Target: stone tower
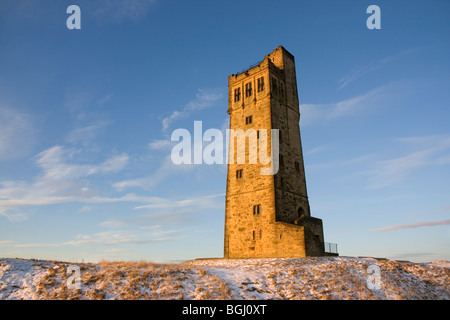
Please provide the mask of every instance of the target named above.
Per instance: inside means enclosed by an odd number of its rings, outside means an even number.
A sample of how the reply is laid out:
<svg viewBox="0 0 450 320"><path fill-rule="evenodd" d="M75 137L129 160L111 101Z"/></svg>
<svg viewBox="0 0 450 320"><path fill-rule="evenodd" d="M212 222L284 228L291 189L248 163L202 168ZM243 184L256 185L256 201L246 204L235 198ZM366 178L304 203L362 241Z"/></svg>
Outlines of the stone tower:
<svg viewBox="0 0 450 320"><path fill-rule="evenodd" d="M250 150L256 146L250 143L251 137L250 133L245 140L245 150L246 160L244 164L231 160L228 165L225 218L224 258L295 257L318 256L325 255L324 249L322 220L311 217L307 193L299 126L300 117L294 56L280 45L258 64L244 71L229 76L228 81L230 131L241 129L245 132L257 132L257 139L260 140L259 129L267 129L268 153L274 161L270 147L271 140L270 129L279 129L279 168L277 174L261 175L261 167L268 167L259 161L253 164L248 159ZM237 139L230 135L230 156L238 157ZM262 147L257 143L257 149Z"/></svg>

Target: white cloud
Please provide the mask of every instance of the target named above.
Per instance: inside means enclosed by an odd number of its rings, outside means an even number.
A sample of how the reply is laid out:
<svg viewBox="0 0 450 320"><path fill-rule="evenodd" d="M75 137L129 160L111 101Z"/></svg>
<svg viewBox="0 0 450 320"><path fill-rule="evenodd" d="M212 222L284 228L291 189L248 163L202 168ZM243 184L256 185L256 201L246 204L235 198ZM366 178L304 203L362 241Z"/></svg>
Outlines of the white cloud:
<svg viewBox="0 0 450 320"><path fill-rule="evenodd" d="M0 208L0 216L3 216L9 220L7 221L14 222L19 222L28 219L28 215L22 211L18 209L16 209L8 210L4 208Z"/></svg>
<svg viewBox="0 0 450 320"><path fill-rule="evenodd" d="M170 115L162 120L162 127L164 131L166 131L171 123L176 120L182 119L182 118L186 117L188 113L179 111L176 110Z"/></svg>
<svg viewBox="0 0 450 320"><path fill-rule="evenodd" d="M82 165L70 163L77 154L77 150L72 148L67 149L57 145L38 154L34 159L36 164L42 171L32 182L22 181L0 181L0 215L11 221L19 221L27 219L27 214L22 211L25 207L78 202L88 204L115 203L121 202L138 203L143 205L135 204L134 209L170 208L201 207L213 207L218 205L214 202L216 195L181 200L173 200L148 196L141 196L130 193L117 197L104 197L89 189L90 180L86 179L95 174L115 173L123 169L128 162L128 155L124 154L117 155L107 159L99 165L91 164ZM135 185L144 188L163 178L173 170L171 162L166 162L152 177L122 182L123 188ZM92 206L84 206L77 212L85 212L92 211Z"/></svg>
<svg viewBox="0 0 450 320"><path fill-rule="evenodd" d="M124 153L125 154L118 155L106 160L106 161L101 164L98 168L101 172L105 173L112 172L118 172L125 168L128 163L129 159L128 155Z"/></svg>
<svg viewBox="0 0 450 320"><path fill-rule="evenodd" d="M66 162L68 158L70 158L78 151L72 148L66 149L61 146L54 146L40 153L36 157L36 164L43 169L45 178L56 180L71 180L82 177L87 177L94 174L99 173L117 172L123 169L127 165L129 158L127 154L116 155L106 160L101 165L84 165L70 164Z"/></svg>
<svg viewBox="0 0 450 320"><path fill-rule="evenodd" d="M54 146L38 154L34 159L36 166L41 169L41 173L34 178L32 182L22 181L0 181L0 214L11 221L18 221L26 219L27 215L22 210L23 207L32 206L39 206L53 204L74 202L95 203L121 201L131 201L128 195L121 198L103 198L98 196L96 192L91 191L89 187L90 180L86 179L95 174L101 174L116 173L123 169L128 163L128 154L122 154L116 155L107 159L102 163L98 165L94 164L74 164L69 162L79 151L72 148L67 149L60 146Z"/></svg>
<svg viewBox="0 0 450 320"><path fill-rule="evenodd" d="M154 140L148 144L149 148L153 150L161 150L170 149L174 144L175 143L170 140L163 139L159 140Z"/></svg>

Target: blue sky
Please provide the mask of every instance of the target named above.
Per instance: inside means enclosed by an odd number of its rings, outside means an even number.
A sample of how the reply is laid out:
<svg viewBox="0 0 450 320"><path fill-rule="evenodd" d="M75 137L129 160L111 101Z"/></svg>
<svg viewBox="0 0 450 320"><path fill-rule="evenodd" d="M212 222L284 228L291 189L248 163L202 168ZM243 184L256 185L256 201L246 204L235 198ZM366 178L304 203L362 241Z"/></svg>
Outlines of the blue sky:
<svg viewBox="0 0 450 320"><path fill-rule="evenodd" d="M312 215L323 219L325 241L338 244L340 254L346 256L372 256L415 261L450 260L450 43L449 2L445 0L425 1L240 1L100 0L94 1L0 0L0 256L78 261L124 260L176 261L202 257L217 257L223 255L223 241L226 165L174 165L170 160L172 131L179 128L193 129L195 119L203 122L203 128L227 128L227 76L261 60L281 44L295 56L301 113L301 130L308 192ZM68 30L66 9L71 3L81 7L81 30ZM381 30L368 30L366 8L374 3L381 8Z"/></svg>

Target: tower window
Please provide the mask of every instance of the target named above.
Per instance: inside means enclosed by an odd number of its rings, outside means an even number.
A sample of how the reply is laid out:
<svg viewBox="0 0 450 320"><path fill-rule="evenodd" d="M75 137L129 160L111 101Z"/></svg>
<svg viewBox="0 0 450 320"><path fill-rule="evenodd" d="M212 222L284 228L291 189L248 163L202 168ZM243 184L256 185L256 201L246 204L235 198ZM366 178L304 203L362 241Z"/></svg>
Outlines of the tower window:
<svg viewBox="0 0 450 320"><path fill-rule="evenodd" d="M240 101L240 94L241 96L240 88L236 88L234 91L234 102L236 102Z"/></svg>
<svg viewBox="0 0 450 320"><path fill-rule="evenodd" d="M272 91L276 93L277 91L277 80L274 78L272 78Z"/></svg>
<svg viewBox="0 0 450 320"><path fill-rule="evenodd" d="M246 84L245 85L245 96L248 97L252 96L252 83L250 82Z"/></svg>
<svg viewBox="0 0 450 320"><path fill-rule="evenodd" d="M243 174L243 169L238 169L240 170L236 170L236 177L237 179L242 178Z"/></svg>
<svg viewBox="0 0 450 320"><path fill-rule="evenodd" d="M264 89L264 77L260 77L262 78L258 78L257 81L257 88L258 92L264 91L265 87Z"/></svg>
<svg viewBox="0 0 450 320"><path fill-rule="evenodd" d="M263 238L262 237L262 229L256 229L252 231L252 240L256 240L256 237L259 233L259 239Z"/></svg>
<svg viewBox="0 0 450 320"><path fill-rule="evenodd" d="M247 118L246 116L246 125L253 123L252 122L252 116L248 116Z"/></svg>
<svg viewBox="0 0 450 320"><path fill-rule="evenodd" d="M261 205L254 205L253 208L253 214L256 215L261 213Z"/></svg>
<svg viewBox="0 0 450 320"><path fill-rule="evenodd" d="M299 162L296 161L295 164L295 169L298 173L300 170L300 166Z"/></svg>
<svg viewBox="0 0 450 320"><path fill-rule="evenodd" d="M257 139L259 139L260 135L260 130L257 130Z"/></svg>

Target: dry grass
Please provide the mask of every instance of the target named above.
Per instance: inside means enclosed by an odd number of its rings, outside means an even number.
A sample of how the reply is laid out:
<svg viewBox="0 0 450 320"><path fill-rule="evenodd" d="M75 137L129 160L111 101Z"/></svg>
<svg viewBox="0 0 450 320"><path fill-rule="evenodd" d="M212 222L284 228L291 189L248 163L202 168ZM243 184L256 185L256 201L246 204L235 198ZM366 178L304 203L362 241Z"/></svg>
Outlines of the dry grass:
<svg viewBox="0 0 450 320"><path fill-rule="evenodd" d="M26 281L18 277L9 279L1 276L10 273L11 266L4 262L0 263L0 299L51 299L60 300L83 299L96 300L109 299L132 300L138 299L153 300L207 299L211 300L228 299L384 299L450 299L450 269L430 265L384 260L349 258L306 258L302 259L200 260L179 264L162 264L147 262L111 262L103 261L97 264L78 264L81 272L81 289L77 290L68 288L67 283L68 278L67 269L70 264L61 262L33 262L28 265L33 275ZM371 264L377 264L381 269L381 290L370 290L367 285L367 267Z"/></svg>

